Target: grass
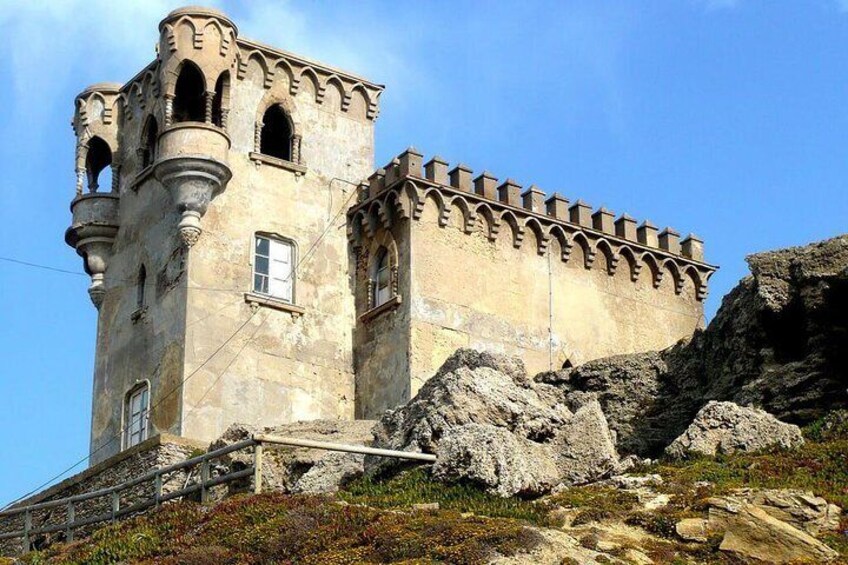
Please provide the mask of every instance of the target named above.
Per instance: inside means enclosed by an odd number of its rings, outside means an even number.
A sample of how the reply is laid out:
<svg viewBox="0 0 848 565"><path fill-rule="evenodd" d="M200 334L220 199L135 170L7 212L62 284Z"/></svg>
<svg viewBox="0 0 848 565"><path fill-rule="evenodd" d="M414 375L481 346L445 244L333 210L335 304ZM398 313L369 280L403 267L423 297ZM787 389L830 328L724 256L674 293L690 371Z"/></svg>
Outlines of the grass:
<svg viewBox="0 0 848 565"><path fill-rule="evenodd" d="M466 517L451 511L401 513L339 503L328 497L290 496L275 494L234 497L211 508L191 503L171 504L157 511L98 531L88 540L54 547L26 556L24 562L30 565L83 563L93 565L136 563L166 565L309 564L402 563L406 565L436 563L483 564L496 554L511 555L522 549L535 547L540 537L518 520Z"/></svg>

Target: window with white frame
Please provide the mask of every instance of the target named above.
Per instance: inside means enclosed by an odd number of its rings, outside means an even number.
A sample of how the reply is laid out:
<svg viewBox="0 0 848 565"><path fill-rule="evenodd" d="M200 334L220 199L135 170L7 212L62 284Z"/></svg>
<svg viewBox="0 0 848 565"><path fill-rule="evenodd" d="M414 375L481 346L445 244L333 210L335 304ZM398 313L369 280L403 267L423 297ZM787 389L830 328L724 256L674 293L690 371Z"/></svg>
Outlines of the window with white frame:
<svg viewBox="0 0 848 565"><path fill-rule="evenodd" d="M264 235L256 235L254 247L254 269L253 288L254 292L270 296L293 304L295 246L293 242Z"/></svg>
<svg viewBox="0 0 848 565"><path fill-rule="evenodd" d="M147 439L149 415L149 386L146 383L130 392L127 398L125 411L126 419L125 447L128 448L138 444Z"/></svg>
<svg viewBox="0 0 848 565"><path fill-rule="evenodd" d="M374 266L373 283L373 308L388 302L392 294L391 268L389 262L389 257L388 250L383 246L378 252Z"/></svg>

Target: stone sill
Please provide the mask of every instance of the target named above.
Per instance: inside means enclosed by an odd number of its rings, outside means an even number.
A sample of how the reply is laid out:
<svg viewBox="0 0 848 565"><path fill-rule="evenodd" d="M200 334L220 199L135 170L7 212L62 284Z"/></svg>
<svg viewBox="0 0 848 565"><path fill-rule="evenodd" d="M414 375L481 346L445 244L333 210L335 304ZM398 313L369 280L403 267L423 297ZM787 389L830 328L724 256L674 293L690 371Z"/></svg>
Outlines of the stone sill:
<svg viewBox="0 0 848 565"><path fill-rule="evenodd" d="M270 156L255 152L250 152L249 157L259 166L265 164L293 172L298 176L304 175L308 170L305 166L286 160Z"/></svg>
<svg viewBox="0 0 848 565"><path fill-rule="evenodd" d="M293 318L298 318L306 312L304 308L274 297L253 292L247 292L244 294L245 302L252 306L263 306L290 313Z"/></svg>
<svg viewBox="0 0 848 565"><path fill-rule="evenodd" d="M385 312L392 310L402 303L402 299L400 295L395 295L384 303L369 310L362 314L359 318L360 321L365 322L371 320Z"/></svg>
<svg viewBox="0 0 848 565"><path fill-rule="evenodd" d="M153 169L153 164L150 164L142 169L135 177L131 182L130 187L133 191L137 192L141 185L150 178L152 177Z"/></svg>

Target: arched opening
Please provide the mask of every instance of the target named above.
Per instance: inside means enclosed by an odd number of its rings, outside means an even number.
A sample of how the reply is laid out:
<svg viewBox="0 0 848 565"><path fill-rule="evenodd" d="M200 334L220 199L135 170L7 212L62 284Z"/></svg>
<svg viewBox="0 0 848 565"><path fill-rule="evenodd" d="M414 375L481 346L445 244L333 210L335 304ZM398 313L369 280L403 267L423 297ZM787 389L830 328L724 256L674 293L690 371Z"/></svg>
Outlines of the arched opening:
<svg viewBox="0 0 848 565"><path fill-rule="evenodd" d="M224 71L219 77L216 83L215 90L215 95L213 100L212 117L213 124L219 127L226 127L224 115L229 106L229 96L230 76L228 71Z"/></svg>
<svg viewBox="0 0 848 565"><path fill-rule="evenodd" d="M263 116L263 122L260 139L260 152L263 154L285 160L291 160L291 148L292 128L288 117L283 109L278 105L273 105L266 110Z"/></svg>
<svg viewBox="0 0 848 565"><path fill-rule="evenodd" d="M384 247L380 247L376 254L373 266L372 278L373 291L373 308L388 302L391 297L392 293L391 269L388 250Z"/></svg>
<svg viewBox="0 0 848 565"><path fill-rule="evenodd" d="M142 308L145 304L145 297L146 275L146 267L142 264L139 270L138 278L137 283L137 307Z"/></svg>
<svg viewBox="0 0 848 565"><path fill-rule="evenodd" d="M149 166L156 160L156 149L158 137L158 123L154 116L150 115L147 119L144 129L141 157L141 163L142 169Z"/></svg>
<svg viewBox="0 0 848 565"><path fill-rule="evenodd" d="M94 136L88 143L86 158L86 167L88 187L91 192L96 192L100 185L104 185L111 188L111 174L112 152L108 144L102 138ZM102 179L100 177L103 170L107 170Z"/></svg>
<svg viewBox="0 0 848 565"><path fill-rule="evenodd" d="M184 61L176 83L173 107L173 122L193 121L198 122L204 122L205 116L205 80L199 68L190 61Z"/></svg>

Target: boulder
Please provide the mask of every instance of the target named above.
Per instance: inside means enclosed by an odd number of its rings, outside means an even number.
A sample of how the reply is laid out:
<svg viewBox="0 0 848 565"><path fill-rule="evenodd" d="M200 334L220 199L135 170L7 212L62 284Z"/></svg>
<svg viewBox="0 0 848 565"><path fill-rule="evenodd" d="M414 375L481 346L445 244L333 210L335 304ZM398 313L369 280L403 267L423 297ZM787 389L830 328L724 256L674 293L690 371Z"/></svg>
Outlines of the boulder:
<svg viewBox="0 0 848 565"><path fill-rule="evenodd" d="M709 534L708 525L708 520L700 518L686 518L679 521L675 526L675 530L678 536L685 541L706 542Z"/></svg>
<svg viewBox="0 0 848 565"><path fill-rule="evenodd" d="M666 454L680 459L692 453L713 456L719 453L728 453L757 451L772 447L793 448L801 445L804 441L799 428L792 424L783 423L764 411L757 409L739 406L733 403L712 401L699 411L691 425L666 448Z"/></svg>
<svg viewBox="0 0 848 565"><path fill-rule="evenodd" d="M467 424L450 430L442 438L437 451L438 458L433 468L433 477L450 482L470 481L485 487L488 492L504 497L516 495L542 495L558 483L559 474L550 447L514 435L505 429L487 424Z"/></svg>
<svg viewBox="0 0 848 565"><path fill-rule="evenodd" d="M287 492L334 492L342 484L363 473L363 458L354 454L345 454L316 449L266 446L262 475L263 489ZM372 441L372 432L375 422L367 420L346 421L336 420L315 420L262 428L241 424L232 424L221 437L210 445L210 450L218 449L248 438L255 434L271 435L349 444L370 445ZM227 469L252 465L252 454L246 451L239 451L221 458L219 465Z"/></svg>
<svg viewBox="0 0 848 565"><path fill-rule="evenodd" d="M555 386L565 392L583 391L596 392L622 452L654 457L686 428L700 408L710 400L729 401L740 405L760 407L781 420L800 425L818 419L833 409L848 408L848 378L844 369L848 364L848 234L810 245L751 255L747 259L752 275L743 279L724 299L717 314L704 331L696 331L692 338L662 351L622 355L593 361L572 369L538 375L535 380Z"/></svg>
<svg viewBox="0 0 848 565"><path fill-rule="evenodd" d="M829 503L824 499L815 495L811 492L791 489L767 489L763 490L749 489L737 489L730 494L733 500L746 502L759 508L773 517L805 531L814 536L824 532L836 531L840 525L841 509L837 506Z"/></svg>
<svg viewBox="0 0 848 565"><path fill-rule="evenodd" d="M405 405L386 413L374 430L375 445L392 449L435 453L439 456L435 469L436 476L449 480L472 480L503 496L515 494L542 494L558 483L573 484L604 478L617 470L619 465L614 439L597 399L591 394L577 394L568 399L558 388L528 380L519 361L493 353L482 354L461 349L449 358L435 376L428 380L416 396ZM395 465L395 461L366 458L366 466L372 471Z"/></svg>
<svg viewBox="0 0 848 565"><path fill-rule="evenodd" d="M834 560L838 555L835 551L805 532L772 516L761 508L747 503L737 503L731 500L720 498L709 500L709 528L713 531L723 531L725 534L718 549L743 559L778 564L798 562L827 563Z"/></svg>

